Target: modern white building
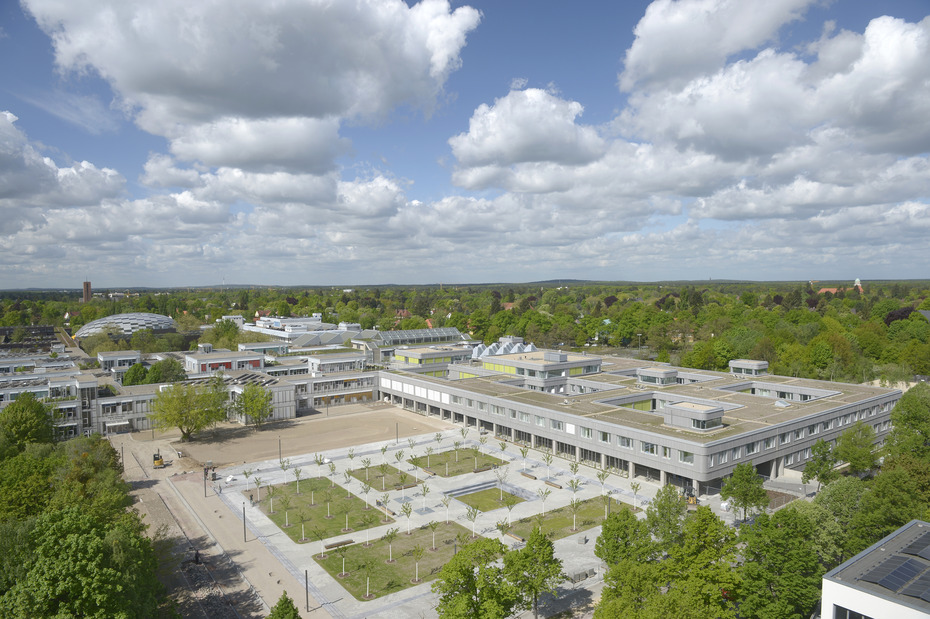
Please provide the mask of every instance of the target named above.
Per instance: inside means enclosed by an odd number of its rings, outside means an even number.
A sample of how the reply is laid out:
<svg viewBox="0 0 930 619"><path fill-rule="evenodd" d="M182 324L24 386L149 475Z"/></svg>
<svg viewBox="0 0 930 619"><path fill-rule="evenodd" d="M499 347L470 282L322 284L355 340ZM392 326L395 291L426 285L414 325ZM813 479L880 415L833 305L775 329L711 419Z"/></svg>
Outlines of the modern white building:
<svg viewBox="0 0 930 619"><path fill-rule="evenodd" d="M824 575L822 588L821 616L825 619L925 619L930 616L930 523L914 520Z"/></svg>

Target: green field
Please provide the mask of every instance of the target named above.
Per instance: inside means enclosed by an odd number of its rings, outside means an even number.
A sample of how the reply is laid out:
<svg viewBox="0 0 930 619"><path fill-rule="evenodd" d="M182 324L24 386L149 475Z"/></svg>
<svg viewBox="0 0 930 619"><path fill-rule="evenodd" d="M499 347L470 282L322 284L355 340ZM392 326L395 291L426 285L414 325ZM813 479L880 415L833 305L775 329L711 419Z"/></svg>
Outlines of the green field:
<svg viewBox="0 0 930 619"><path fill-rule="evenodd" d="M421 468L427 468L436 475L442 477L452 477L475 472L476 468L495 467L506 463L503 460L469 447L444 451L428 455L421 455L407 461Z"/></svg>
<svg viewBox="0 0 930 619"><path fill-rule="evenodd" d="M481 491L454 497L459 501L469 506L474 507L483 512L491 511L502 508L506 508L506 502L508 497L512 497L515 505L525 500L506 491L502 493L499 488L489 488ZM503 500L501 500L501 494L503 494Z"/></svg>
<svg viewBox="0 0 930 619"><path fill-rule="evenodd" d="M521 519L513 523L511 533L527 539L534 526L539 526L544 534L555 540L598 526L603 522L605 509L603 497L596 497L581 502L575 520L577 524L577 530L572 530L573 522L573 516L569 507L565 506L555 510L548 510L544 516L540 513L534 516ZM611 511L615 511L619 509L633 509L629 505L612 500Z"/></svg>
<svg viewBox="0 0 930 619"><path fill-rule="evenodd" d="M431 550L433 543L433 534L428 527L413 530L409 536L401 529L391 545L391 550L383 539L373 541L371 547L366 548L363 542L335 550L326 551L325 557L321 558L319 544L315 544L313 558L350 593L359 600L366 600L366 575L362 565L365 560L370 560L369 587L370 599L399 591L436 578L440 569L453 555L457 544L461 544L471 533L456 523L439 523L435 533L436 550ZM419 582L414 582L417 569L413 554L415 546L420 546L424 551L419 563ZM394 563L387 563L390 555Z"/></svg>
<svg viewBox="0 0 930 619"><path fill-rule="evenodd" d="M407 485L423 481L423 474L419 473L419 481L413 471L402 471L388 464L370 466L367 471L364 467L351 470L348 474L363 483L368 483L371 487L373 493L379 493L385 491L392 491L399 488L402 484Z"/></svg>
<svg viewBox="0 0 930 619"><path fill-rule="evenodd" d="M348 528L352 531L359 531L393 521L381 511L368 505L365 501L352 495L348 497L346 489L338 484L333 487L329 479L310 478L300 481L300 495L296 493L296 482L270 487L275 489L273 498L269 496L268 487L262 489L260 507L265 514L294 541L305 542L344 534L348 517ZM273 503L274 511L270 511Z"/></svg>

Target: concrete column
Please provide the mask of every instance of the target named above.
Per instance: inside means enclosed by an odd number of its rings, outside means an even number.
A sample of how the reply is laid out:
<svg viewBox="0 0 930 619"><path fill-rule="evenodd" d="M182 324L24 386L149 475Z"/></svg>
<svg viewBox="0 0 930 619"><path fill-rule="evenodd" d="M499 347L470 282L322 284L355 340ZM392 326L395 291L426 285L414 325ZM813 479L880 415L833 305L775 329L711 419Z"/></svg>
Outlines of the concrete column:
<svg viewBox="0 0 930 619"><path fill-rule="evenodd" d="M602 453L600 457L600 468L602 469L606 469L607 465L607 455L603 453Z"/></svg>
<svg viewBox="0 0 930 619"><path fill-rule="evenodd" d="M664 487L666 485L667 481L667 476L666 471L660 469L660 479L659 477L660 486Z"/></svg>
<svg viewBox="0 0 930 619"><path fill-rule="evenodd" d="M634 477L635 473L635 465L633 461L628 461L628 479L632 481Z"/></svg>
<svg viewBox="0 0 930 619"><path fill-rule="evenodd" d="M692 488L695 495L695 496L699 496L700 494L700 484L698 480L694 479L692 479Z"/></svg>

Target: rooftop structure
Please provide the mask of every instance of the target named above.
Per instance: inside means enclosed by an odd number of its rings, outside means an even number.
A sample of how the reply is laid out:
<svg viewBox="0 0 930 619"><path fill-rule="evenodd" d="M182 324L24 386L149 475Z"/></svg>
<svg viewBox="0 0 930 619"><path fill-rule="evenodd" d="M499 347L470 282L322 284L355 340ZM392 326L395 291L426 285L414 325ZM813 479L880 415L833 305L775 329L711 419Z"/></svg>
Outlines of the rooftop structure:
<svg viewBox="0 0 930 619"><path fill-rule="evenodd" d="M75 333L75 338L84 338L101 333L111 328L119 334L130 335L139 330L150 329L155 332L165 332L176 331L177 325L174 320L167 316L150 313L123 313L109 316L95 320L86 324Z"/></svg>
<svg viewBox="0 0 930 619"><path fill-rule="evenodd" d="M821 613L823 617L874 619L889 617L900 619L914 619L930 617L930 523L914 520L824 575Z"/></svg>

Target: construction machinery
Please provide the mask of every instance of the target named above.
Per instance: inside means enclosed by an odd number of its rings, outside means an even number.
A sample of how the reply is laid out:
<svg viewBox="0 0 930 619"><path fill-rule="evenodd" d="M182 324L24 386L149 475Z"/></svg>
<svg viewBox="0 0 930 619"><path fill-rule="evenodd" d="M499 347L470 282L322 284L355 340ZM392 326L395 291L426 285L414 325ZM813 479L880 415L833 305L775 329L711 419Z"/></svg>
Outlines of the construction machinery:
<svg viewBox="0 0 930 619"><path fill-rule="evenodd" d="M159 451L153 454L153 467L156 469L160 469L165 467L164 459L163 458Z"/></svg>

